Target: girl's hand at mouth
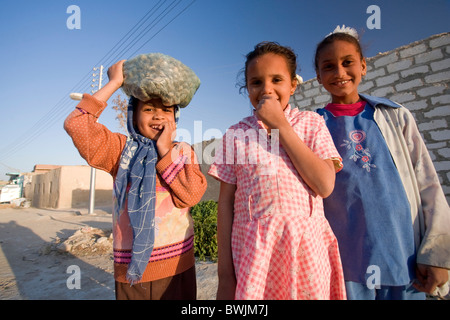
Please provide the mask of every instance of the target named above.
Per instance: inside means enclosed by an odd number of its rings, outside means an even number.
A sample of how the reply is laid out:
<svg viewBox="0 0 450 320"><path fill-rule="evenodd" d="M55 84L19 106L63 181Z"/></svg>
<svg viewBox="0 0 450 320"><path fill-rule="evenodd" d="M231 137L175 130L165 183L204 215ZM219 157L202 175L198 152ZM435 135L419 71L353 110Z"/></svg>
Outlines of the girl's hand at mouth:
<svg viewBox="0 0 450 320"><path fill-rule="evenodd" d="M255 114L258 119L262 121L265 126L267 126L267 129L278 129L282 125L288 123L284 114L284 110L279 101L275 96L264 95L259 101L259 102L255 109Z"/></svg>

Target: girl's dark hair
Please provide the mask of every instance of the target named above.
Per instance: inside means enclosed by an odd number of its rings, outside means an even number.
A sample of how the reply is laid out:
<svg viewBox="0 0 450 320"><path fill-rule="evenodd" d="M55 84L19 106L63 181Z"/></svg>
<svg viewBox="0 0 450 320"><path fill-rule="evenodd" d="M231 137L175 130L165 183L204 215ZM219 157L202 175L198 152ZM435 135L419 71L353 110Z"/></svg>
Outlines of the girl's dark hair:
<svg viewBox="0 0 450 320"><path fill-rule="evenodd" d="M316 48L315 55L314 64L316 72L318 71L318 64L320 52L328 45L338 40L349 42L355 46L357 51L359 52L361 60L364 60L364 56L362 50L359 40L350 34L338 32L339 33L334 33L330 35L325 38L318 44Z"/></svg>
<svg viewBox="0 0 450 320"><path fill-rule="evenodd" d="M255 47L253 51L249 52L246 56L245 66L239 73L237 78L242 80L238 80L239 91L240 93L247 88L247 71L248 65L252 60L265 54L270 53L276 54L285 57L286 61L290 74L292 80L296 79L297 65L297 57L293 50L290 47L282 46L276 42L270 42L266 41L258 43Z"/></svg>

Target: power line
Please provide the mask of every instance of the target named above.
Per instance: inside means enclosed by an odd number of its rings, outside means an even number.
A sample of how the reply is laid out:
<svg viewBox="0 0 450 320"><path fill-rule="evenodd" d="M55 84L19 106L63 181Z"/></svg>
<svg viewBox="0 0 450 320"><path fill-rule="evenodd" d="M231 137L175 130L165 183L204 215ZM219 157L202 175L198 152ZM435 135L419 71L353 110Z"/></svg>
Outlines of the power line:
<svg viewBox="0 0 450 320"><path fill-rule="evenodd" d="M142 32L135 37L133 38L132 42L129 46L124 48L121 52L119 52L116 56L110 63L115 62L119 57L123 57L125 54L127 52L140 40L150 31L165 17L179 5L182 0L174 0L150 23L148 24ZM131 56L127 57L130 58Z"/></svg>
<svg viewBox="0 0 450 320"><path fill-rule="evenodd" d="M161 0L151 8L133 27L108 51L108 53L103 56L103 58L98 61L95 65L99 65L103 63L105 65L110 65L105 63L105 60L109 57L107 56L111 54L116 50L117 50L124 45L133 34L141 27L143 23L153 15L163 4L167 2L167 0Z"/></svg>
<svg viewBox="0 0 450 320"><path fill-rule="evenodd" d="M197 0L193 0L190 4L181 11L165 25L159 30L149 39L134 52L132 53L130 57L134 55L144 46L150 41L164 29L179 16L186 11L189 7L193 5L193 3Z"/></svg>
<svg viewBox="0 0 450 320"><path fill-rule="evenodd" d="M14 168L7 165L1 162L0 161L0 165L5 166L3 167L9 168L7 169L13 172L22 172L20 169Z"/></svg>
<svg viewBox="0 0 450 320"><path fill-rule="evenodd" d="M21 150L54 125L58 123L72 111L73 107L73 102L69 97L70 92L85 92L89 91L91 75L91 70L77 83L46 113L32 126L23 134L0 151L0 161L6 159ZM181 2L181 0L174 0L161 12L142 29L139 32L127 46L125 45L137 31L168 1L166 0L159 0L108 52L93 66L104 65L109 65L118 60L121 55L129 51L161 21L169 15ZM141 49L157 35L190 7L197 0L193 0L164 25L148 39L128 57L132 56ZM117 52L122 46L126 47L117 54ZM103 62L108 60L108 64ZM112 55L116 52L115 56Z"/></svg>

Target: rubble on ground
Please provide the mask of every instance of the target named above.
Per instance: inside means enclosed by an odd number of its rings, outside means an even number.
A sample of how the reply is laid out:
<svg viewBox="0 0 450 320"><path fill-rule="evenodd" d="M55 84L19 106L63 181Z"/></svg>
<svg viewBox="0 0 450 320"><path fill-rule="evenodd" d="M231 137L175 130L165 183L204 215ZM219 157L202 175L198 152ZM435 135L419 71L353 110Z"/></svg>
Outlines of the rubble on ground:
<svg viewBox="0 0 450 320"><path fill-rule="evenodd" d="M75 232L72 236L64 240L57 237L53 242L43 247L40 253L45 255L53 253L58 253L60 254L69 253L76 256L97 255L103 255L112 254L113 251L112 246L112 242L113 238L111 229L102 229L90 227L83 227Z"/></svg>

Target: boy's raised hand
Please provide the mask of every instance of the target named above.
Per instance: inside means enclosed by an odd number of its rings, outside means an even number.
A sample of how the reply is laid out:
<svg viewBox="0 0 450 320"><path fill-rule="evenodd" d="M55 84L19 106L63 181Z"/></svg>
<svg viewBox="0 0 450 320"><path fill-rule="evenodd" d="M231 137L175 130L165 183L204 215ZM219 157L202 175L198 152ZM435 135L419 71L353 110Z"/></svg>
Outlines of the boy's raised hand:
<svg viewBox="0 0 450 320"><path fill-rule="evenodd" d="M109 82L112 82L119 86L118 87L119 89L122 85L124 80L123 71L123 65L126 60L120 60L109 68L107 73L109 80Z"/></svg>
<svg viewBox="0 0 450 320"><path fill-rule="evenodd" d="M127 60L121 60L116 63L109 68L107 74L108 74L109 82L99 90L92 95L97 99L106 102L114 93L116 91L122 86L124 80L123 71L123 63Z"/></svg>

